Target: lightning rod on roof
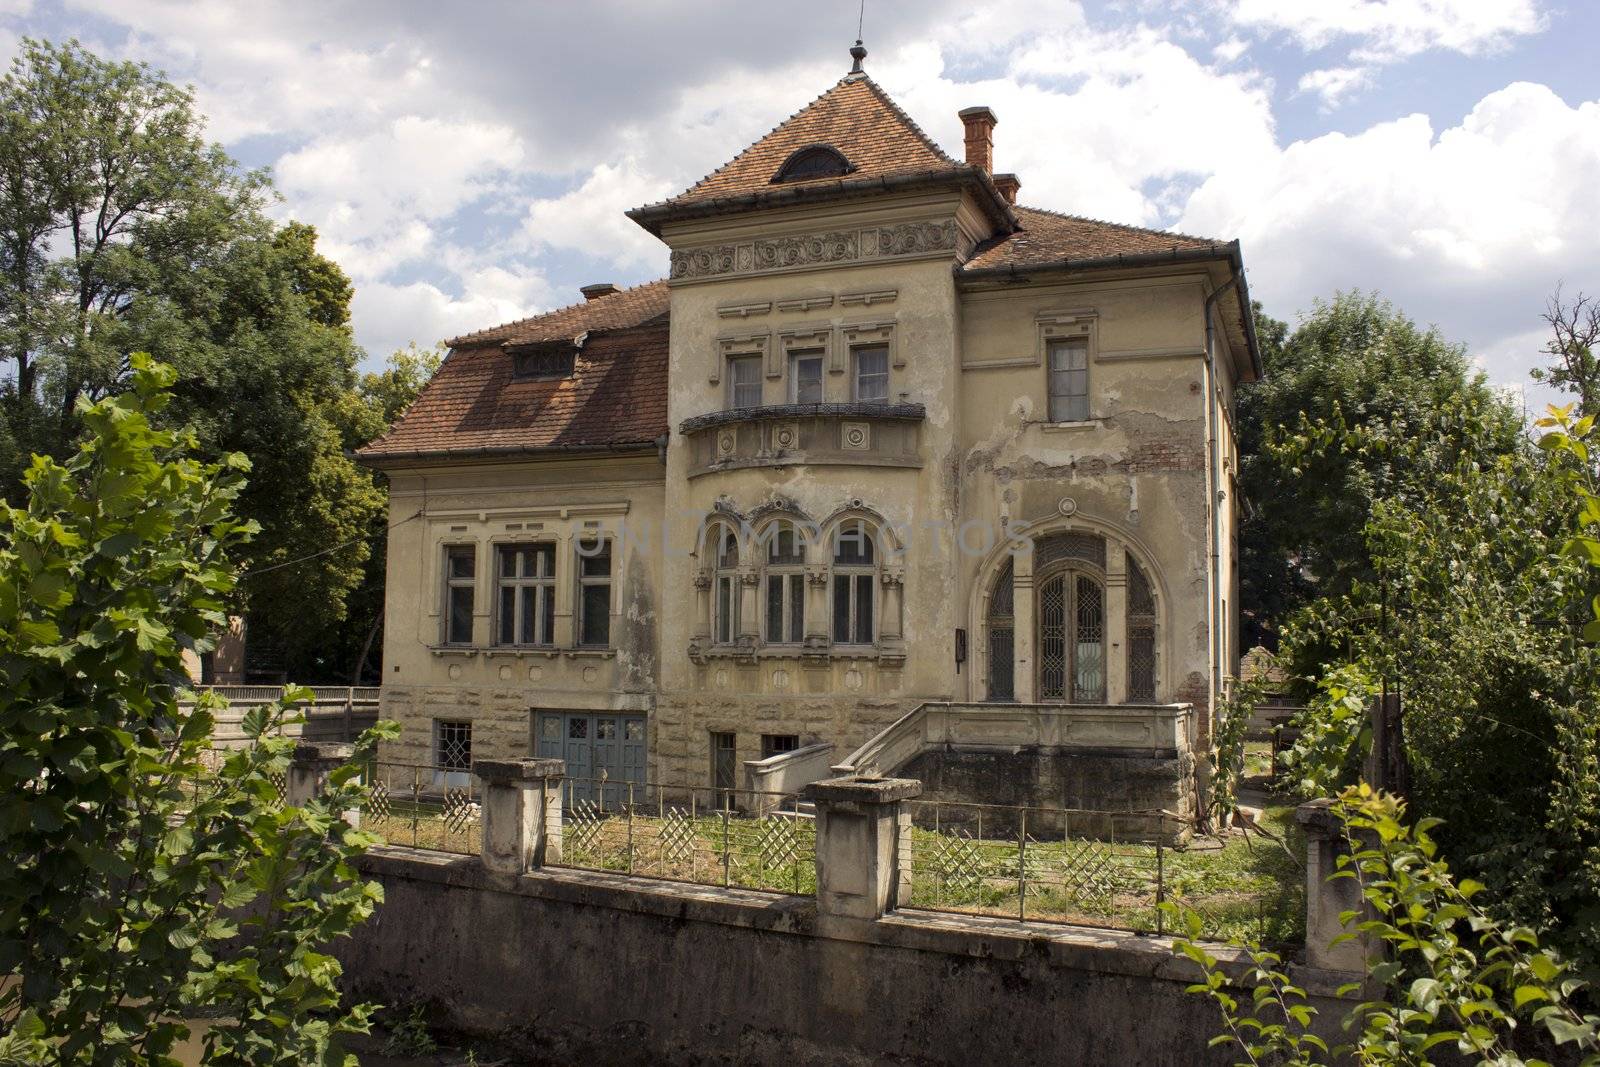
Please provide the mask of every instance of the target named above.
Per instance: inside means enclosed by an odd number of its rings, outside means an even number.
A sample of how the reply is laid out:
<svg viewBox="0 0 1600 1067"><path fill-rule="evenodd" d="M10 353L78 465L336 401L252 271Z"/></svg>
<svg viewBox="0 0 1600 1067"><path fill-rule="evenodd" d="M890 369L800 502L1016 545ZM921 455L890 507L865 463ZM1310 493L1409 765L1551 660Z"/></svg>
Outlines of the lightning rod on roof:
<svg viewBox="0 0 1600 1067"><path fill-rule="evenodd" d="M863 47L862 30L864 23L864 14L865 0L860 0L858 12L858 33L854 45L849 51L853 59L852 74L858 74L863 73L862 63L867 54L867 50Z"/></svg>

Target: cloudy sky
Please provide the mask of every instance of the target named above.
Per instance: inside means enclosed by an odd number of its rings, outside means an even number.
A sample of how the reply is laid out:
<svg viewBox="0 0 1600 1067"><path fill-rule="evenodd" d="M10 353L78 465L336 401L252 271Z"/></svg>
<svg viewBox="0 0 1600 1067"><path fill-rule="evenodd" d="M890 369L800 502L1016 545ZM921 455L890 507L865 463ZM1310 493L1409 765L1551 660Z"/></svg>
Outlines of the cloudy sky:
<svg viewBox="0 0 1600 1067"><path fill-rule="evenodd" d="M1276 317L1291 319L1340 288L1377 288L1412 315L1469 344L1496 382L1522 383L1544 337L1537 314L1555 284L1600 292L1600 79L1592 48L1600 33L1596 0L1112 0L976 3L967 0L866 0L867 69L952 154L960 155L959 108L984 103L997 111L996 168L1020 173L1026 204L1243 242L1252 291ZM0 57L9 57L19 37L76 38L103 54L146 60L194 87L213 134L247 165L270 167L283 197L281 214L311 222L356 283L357 334L374 360L411 340L423 343L577 300L577 286L595 281L640 282L665 273L666 250L620 212L683 189L832 84L847 68L859 0L688 3L378 0L0 0Z"/></svg>

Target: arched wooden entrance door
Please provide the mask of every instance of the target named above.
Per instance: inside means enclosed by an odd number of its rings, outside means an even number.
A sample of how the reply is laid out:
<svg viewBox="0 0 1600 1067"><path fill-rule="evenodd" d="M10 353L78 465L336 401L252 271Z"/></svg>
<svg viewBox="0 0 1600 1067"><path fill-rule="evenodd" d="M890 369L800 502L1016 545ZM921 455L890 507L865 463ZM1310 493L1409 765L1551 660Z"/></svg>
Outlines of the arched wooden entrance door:
<svg viewBox="0 0 1600 1067"><path fill-rule="evenodd" d="M1037 586L1038 700L1078 703L1103 703L1105 699L1105 600L1103 584L1096 575L1071 567L1054 569L1040 579Z"/></svg>

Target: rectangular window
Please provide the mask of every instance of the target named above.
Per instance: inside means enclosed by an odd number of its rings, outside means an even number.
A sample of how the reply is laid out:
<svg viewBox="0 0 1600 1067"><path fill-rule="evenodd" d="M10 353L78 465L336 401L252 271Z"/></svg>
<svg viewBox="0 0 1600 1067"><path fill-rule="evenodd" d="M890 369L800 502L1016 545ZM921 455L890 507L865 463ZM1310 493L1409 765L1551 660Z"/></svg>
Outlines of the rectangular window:
<svg viewBox="0 0 1600 1067"><path fill-rule="evenodd" d="M555 545L545 544L498 545L496 643L502 645L550 645L554 639L555 588Z"/></svg>
<svg viewBox="0 0 1600 1067"><path fill-rule="evenodd" d="M436 768L448 772L463 772L470 771L472 759L472 723L467 721L434 720L434 758Z"/></svg>
<svg viewBox="0 0 1600 1067"><path fill-rule="evenodd" d="M887 402L889 395L889 357L888 346L861 346L852 350L854 369L853 399L859 402Z"/></svg>
<svg viewBox="0 0 1600 1067"><path fill-rule="evenodd" d="M874 574L835 574L833 580L833 606L834 642L841 644L871 644L873 640L874 590Z"/></svg>
<svg viewBox="0 0 1600 1067"><path fill-rule="evenodd" d="M763 359L758 356L739 356L728 359L728 400L730 409L757 407L762 404L762 387L761 376Z"/></svg>
<svg viewBox="0 0 1600 1067"><path fill-rule="evenodd" d="M766 576L767 609L766 614L767 644L799 644L804 637L804 589L805 577L804 573L773 573Z"/></svg>
<svg viewBox="0 0 1600 1067"><path fill-rule="evenodd" d="M444 640L446 644L471 645L473 638L473 626L476 546L472 545L452 545L445 548L445 625Z"/></svg>
<svg viewBox="0 0 1600 1067"><path fill-rule="evenodd" d="M762 735L762 759L776 755L794 751L800 747L798 735Z"/></svg>
<svg viewBox="0 0 1600 1067"><path fill-rule="evenodd" d="M713 789L713 808L731 809L734 802L733 792L737 781L737 743L736 734L729 732L710 732L711 760L711 778Z"/></svg>
<svg viewBox="0 0 1600 1067"><path fill-rule="evenodd" d="M797 404L819 404L823 402L823 354L815 349L793 353L790 358L791 402Z"/></svg>
<svg viewBox="0 0 1600 1067"><path fill-rule="evenodd" d="M567 378L573 374L575 362L575 352L569 347L557 349L537 349L520 352L513 356L513 377L520 379L532 379L537 380Z"/></svg>
<svg viewBox="0 0 1600 1067"><path fill-rule="evenodd" d="M1088 345L1085 339L1050 340L1048 348L1049 421L1058 423L1089 420L1088 379L1087 363Z"/></svg>
<svg viewBox="0 0 1600 1067"><path fill-rule="evenodd" d="M580 541L576 548L579 574L578 644L588 647L610 647L610 621L612 558L612 549L610 540L597 539L586 542Z"/></svg>

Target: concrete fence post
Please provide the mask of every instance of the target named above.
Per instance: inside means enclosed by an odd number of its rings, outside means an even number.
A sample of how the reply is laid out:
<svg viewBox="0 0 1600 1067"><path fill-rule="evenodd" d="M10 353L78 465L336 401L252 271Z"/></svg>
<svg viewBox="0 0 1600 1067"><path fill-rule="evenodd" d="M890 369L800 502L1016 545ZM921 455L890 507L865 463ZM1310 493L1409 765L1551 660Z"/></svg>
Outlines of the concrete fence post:
<svg viewBox="0 0 1600 1067"><path fill-rule="evenodd" d="M302 807L323 790L328 774L351 760L354 754L354 746L348 743L299 741L295 746L285 781L285 802L292 806ZM359 826L360 813L357 809L343 812L343 819L352 826Z"/></svg>
<svg viewBox="0 0 1600 1067"><path fill-rule="evenodd" d="M806 786L804 796L816 806L816 841L815 850L819 931L829 933L878 919L910 899L911 860L910 811L902 803L921 794L922 782L909 779L832 778Z"/></svg>
<svg viewBox="0 0 1600 1067"><path fill-rule="evenodd" d="M506 760L480 760L473 762L473 772L481 781L481 861L488 870L517 875L561 859L561 787L565 772L564 760L549 758L521 758Z"/></svg>
<svg viewBox="0 0 1600 1067"><path fill-rule="evenodd" d="M1344 822L1332 808L1333 800L1322 798L1300 805L1296 810L1296 819L1306 835L1306 962L1309 966L1355 974L1365 974L1369 962L1381 956L1381 945L1361 934L1335 944L1335 939L1345 932L1355 933L1355 920L1347 925L1340 918L1344 912L1354 912L1359 916L1367 910L1357 878L1330 878L1339 868L1338 859L1349 852Z"/></svg>

